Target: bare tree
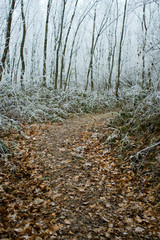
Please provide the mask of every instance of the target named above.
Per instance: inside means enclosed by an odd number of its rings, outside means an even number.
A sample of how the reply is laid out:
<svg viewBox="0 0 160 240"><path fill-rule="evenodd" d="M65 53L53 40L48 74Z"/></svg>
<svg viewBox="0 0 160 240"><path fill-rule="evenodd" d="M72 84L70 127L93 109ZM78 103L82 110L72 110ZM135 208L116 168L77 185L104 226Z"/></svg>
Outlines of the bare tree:
<svg viewBox="0 0 160 240"><path fill-rule="evenodd" d="M142 88L144 88L145 74L145 58L146 48L147 36L147 32L148 28L147 30L146 17L146 4L144 0L143 5L143 11L142 26L143 38L142 53Z"/></svg>
<svg viewBox="0 0 160 240"><path fill-rule="evenodd" d="M95 3L93 3L90 7L90 4L88 4L82 15L79 19L79 22L78 23L74 34L72 43L70 53L69 62L67 72L65 79L64 88L64 92L67 89L68 81L70 74L71 67L72 63L72 59L74 51L74 47L76 40L77 35L80 27L82 23L86 17L89 12L90 12L93 7L94 7Z"/></svg>
<svg viewBox="0 0 160 240"><path fill-rule="evenodd" d="M0 66L0 82L2 79L3 70L5 69L7 55L9 48L11 33L11 31L12 19L15 6L16 0L12 0L10 8L9 13L7 20L7 25L6 34L5 41L5 45L1 61Z"/></svg>
<svg viewBox="0 0 160 240"><path fill-rule="evenodd" d="M112 48L110 55L111 53L111 63L109 69L108 85L107 88L108 86L108 91L111 86L111 83L113 71L115 58L115 54L117 43L117 35L118 19L118 0L116 0L116 9L117 13L116 20L116 24L114 34L114 43L113 50Z"/></svg>
<svg viewBox="0 0 160 240"><path fill-rule="evenodd" d="M90 53L90 57L89 66L87 74L87 80L85 88L85 91L87 91L89 83L89 76L91 76L91 89L92 91L94 86L93 81L93 56L99 39L101 35L104 31L105 28L106 30L107 21L108 23L109 15L110 15L113 2L113 0L112 0L109 9L107 5L107 7L103 17L98 31L97 32L96 38L95 35L93 39L93 33L92 35L92 42L93 46L91 48L92 51ZM95 20L93 22L93 29L94 31L92 32L95 34L94 26L94 22L96 19L96 14L95 16ZM108 8L108 12L107 10Z"/></svg>
<svg viewBox="0 0 160 240"><path fill-rule="evenodd" d="M68 40L72 25L76 11L78 2L80 0L76 0L74 10L72 15L71 18L70 22L66 36L64 45L62 55L61 64L60 79L60 89L62 89L63 85L62 87L63 82L63 78L64 66L64 62L65 56L67 45Z"/></svg>
<svg viewBox="0 0 160 240"><path fill-rule="evenodd" d="M119 88L120 84L120 80L121 68L121 62L122 48L124 35L125 25L126 16L127 8L127 0L125 0L124 8L123 17L122 28L120 42L119 47L119 51L118 64L118 68L117 79L115 93L116 97L118 97Z"/></svg>
<svg viewBox="0 0 160 240"><path fill-rule="evenodd" d="M95 34L96 18L96 8L95 6L93 21L93 25L92 36L92 40L90 52L90 59L88 71L87 76L87 81L85 89L86 92L88 87L89 81L89 76L91 72L91 90L94 90L93 74L93 60L94 48Z"/></svg>
<svg viewBox="0 0 160 240"><path fill-rule="evenodd" d="M48 0L47 9L46 23L45 27L45 31L44 46L44 50L43 65L43 86L46 87L46 66L47 54L47 50L48 34L48 28L49 18L50 12L52 1L53 0Z"/></svg>
<svg viewBox="0 0 160 240"><path fill-rule="evenodd" d="M63 32L64 18L66 3L68 1L64 0L63 1L62 13L61 18L60 32L59 36L57 49L56 54L56 68L55 77L55 81L54 85L55 91L58 87L58 80L59 64L59 53L61 45Z"/></svg>
<svg viewBox="0 0 160 240"><path fill-rule="evenodd" d="M21 46L20 51L21 65L22 63L21 75L20 79L21 83L21 87L24 88L23 77L24 77L25 69L24 53L24 47L26 35L26 27L25 20L24 9L24 5L23 0L21 0L21 15L23 27L23 32Z"/></svg>

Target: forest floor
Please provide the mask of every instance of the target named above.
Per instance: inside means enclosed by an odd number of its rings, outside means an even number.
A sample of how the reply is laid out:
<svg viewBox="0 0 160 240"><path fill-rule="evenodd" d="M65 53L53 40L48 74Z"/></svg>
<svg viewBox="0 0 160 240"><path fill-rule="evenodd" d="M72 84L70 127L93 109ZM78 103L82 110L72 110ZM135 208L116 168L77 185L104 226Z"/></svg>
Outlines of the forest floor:
<svg viewBox="0 0 160 240"><path fill-rule="evenodd" d="M137 174L129 161L125 161L119 153L120 142L117 138L116 143L106 141L115 129L108 126L110 119L114 117L117 112L108 112L100 114L86 114L65 120L59 123L54 123L23 125L23 134L15 132L5 134L2 138L10 143L10 148L14 148L14 153L10 158L3 155L0 164L0 231L1 239L32 239L38 240L45 239L62 239L66 240L101 239L153 239L155 240L160 239L159 218L158 211L160 207L158 199L158 194L160 187L160 183L149 174L143 175L140 168ZM133 137L134 142L138 141L141 142L141 139L137 140ZM139 148L137 147L134 152Z"/></svg>

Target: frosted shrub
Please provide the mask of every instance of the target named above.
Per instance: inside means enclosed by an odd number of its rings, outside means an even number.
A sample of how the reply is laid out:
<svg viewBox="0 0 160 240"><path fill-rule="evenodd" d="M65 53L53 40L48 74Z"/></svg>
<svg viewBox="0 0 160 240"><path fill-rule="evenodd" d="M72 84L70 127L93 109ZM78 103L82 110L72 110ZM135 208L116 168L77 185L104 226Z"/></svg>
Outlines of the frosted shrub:
<svg viewBox="0 0 160 240"><path fill-rule="evenodd" d="M25 92L17 89L13 89L7 86L3 86L0 91L0 96L2 100L0 102L0 110L1 114L14 121L27 122L35 122L58 121L62 121L62 119L67 118L75 114L89 113L94 112L98 112L111 109L115 107L118 101L112 95L107 92L103 92L99 93L95 92L88 93L80 91L75 90L71 90L66 92L62 91L56 91L50 88L41 88L37 87L27 88Z"/></svg>
<svg viewBox="0 0 160 240"><path fill-rule="evenodd" d="M131 88L131 91L123 94L123 105L122 110L118 117L118 119L119 125L123 124L123 129L129 131L127 130L133 131L142 129L149 130L160 127L160 91L155 91L151 92L146 90L142 91L137 91L137 88Z"/></svg>

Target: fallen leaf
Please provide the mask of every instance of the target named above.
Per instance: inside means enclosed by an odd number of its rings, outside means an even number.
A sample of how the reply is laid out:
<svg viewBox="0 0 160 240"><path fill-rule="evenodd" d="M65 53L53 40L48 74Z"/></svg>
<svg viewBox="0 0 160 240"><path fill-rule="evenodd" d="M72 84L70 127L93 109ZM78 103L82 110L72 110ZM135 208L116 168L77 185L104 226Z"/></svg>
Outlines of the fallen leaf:
<svg viewBox="0 0 160 240"><path fill-rule="evenodd" d="M141 223L143 221L137 214L136 218L135 218L138 223Z"/></svg>
<svg viewBox="0 0 160 240"><path fill-rule="evenodd" d="M124 222L125 220L125 223L129 224L133 224L133 220L130 218L125 218Z"/></svg>
<svg viewBox="0 0 160 240"><path fill-rule="evenodd" d="M148 199L150 202L155 202L155 197L153 196L149 196Z"/></svg>
<svg viewBox="0 0 160 240"><path fill-rule="evenodd" d="M64 221L65 224L70 225L71 223L72 222L66 219Z"/></svg>
<svg viewBox="0 0 160 240"><path fill-rule="evenodd" d="M85 192L85 188L80 187L77 189L81 192Z"/></svg>
<svg viewBox="0 0 160 240"><path fill-rule="evenodd" d="M59 225L55 224L51 226L50 229L53 233L54 233L60 229L61 227L62 229L62 225Z"/></svg>
<svg viewBox="0 0 160 240"><path fill-rule="evenodd" d="M140 233L144 231L145 229L141 227L137 227L135 230L135 232Z"/></svg>
<svg viewBox="0 0 160 240"><path fill-rule="evenodd" d="M105 236L108 238L112 237L110 236L112 235L108 232L104 234L106 235Z"/></svg>
<svg viewBox="0 0 160 240"><path fill-rule="evenodd" d="M37 198L34 200L34 204L38 205L44 202L44 200L39 198Z"/></svg>

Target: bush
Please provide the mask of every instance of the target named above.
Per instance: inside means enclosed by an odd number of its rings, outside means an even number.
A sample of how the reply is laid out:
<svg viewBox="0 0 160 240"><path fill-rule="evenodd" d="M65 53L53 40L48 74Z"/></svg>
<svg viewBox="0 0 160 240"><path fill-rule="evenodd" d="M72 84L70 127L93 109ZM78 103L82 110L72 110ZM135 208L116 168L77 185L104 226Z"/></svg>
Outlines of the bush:
<svg viewBox="0 0 160 240"><path fill-rule="evenodd" d="M14 121L25 122L31 123L37 121L37 122L56 121L62 121L62 119L68 118L74 114L78 114L96 112L100 112L104 110L111 109L115 107L118 101L112 95L107 92L103 92L99 93L96 92L86 93L75 90L71 90L66 92L62 91L56 91L50 88L46 88L37 86L31 88L27 88L25 91L14 89L5 85L1 87L0 94L0 98L4 100L0 102L0 111L3 116L8 119L12 122Z"/></svg>
<svg viewBox="0 0 160 240"><path fill-rule="evenodd" d="M160 91L151 92L149 91L138 91L140 92L131 89L130 94L123 95L123 100L122 109L116 120L115 120L118 125L123 125L123 130L133 132L143 130L148 131L152 130L160 129Z"/></svg>

